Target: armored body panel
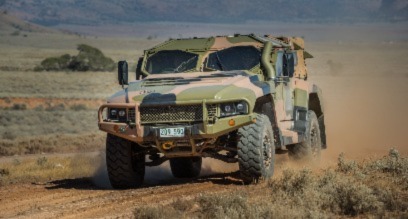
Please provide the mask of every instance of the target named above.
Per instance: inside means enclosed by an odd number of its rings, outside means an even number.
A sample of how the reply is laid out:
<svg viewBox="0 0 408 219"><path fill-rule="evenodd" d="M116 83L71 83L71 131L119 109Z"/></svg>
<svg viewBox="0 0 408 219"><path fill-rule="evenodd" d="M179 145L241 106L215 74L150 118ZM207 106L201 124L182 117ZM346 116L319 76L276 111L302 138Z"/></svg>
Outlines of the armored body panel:
<svg viewBox="0 0 408 219"><path fill-rule="evenodd" d="M127 83L127 62L120 62L118 75L120 83L128 86L114 95L99 109L99 128L110 136L128 142L135 151L149 156L151 162L144 162L145 165L158 165L169 159L175 168L181 163L188 162L187 166L196 165L191 158L211 157L228 162L240 162L240 168L245 169L241 152L251 148L244 143L248 129L257 130L256 126L266 126L261 131L266 133L262 138L269 139L274 150L288 150L292 154L300 154L296 151L302 144L313 140L310 136L312 131L311 118L315 116L318 121L318 128L314 127L321 149L326 147L324 112L321 100L321 89L307 81L308 75L305 59L313 57L304 48L303 38L244 35L235 35L204 38L178 39L170 40L145 51L137 66L136 73L137 80ZM243 169L243 174L254 180L258 173L252 175ZM259 141L261 150L267 140ZM270 127L271 137L267 136ZM179 176L176 169L173 174Z"/></svg>

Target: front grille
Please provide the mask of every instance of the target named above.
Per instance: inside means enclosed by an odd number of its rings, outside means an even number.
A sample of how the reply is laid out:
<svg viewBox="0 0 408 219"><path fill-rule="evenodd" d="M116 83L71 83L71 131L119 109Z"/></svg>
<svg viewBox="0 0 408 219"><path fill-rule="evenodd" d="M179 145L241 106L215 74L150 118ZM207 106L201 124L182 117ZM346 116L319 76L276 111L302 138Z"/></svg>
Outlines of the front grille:
<svg viewBox="0 0 408 219"><path fill-rule="evenodd" d="M208 114L208 119L210 120L214 119L215 116L216 118L216 113L217 105L215 104L208 104L206 105Z"/></svg>
<svg viewBox="0 0 408 219"><path fill-rule="evenodd" d="M154 106L150 107L146 106L141 106L140 111L141 123L156 123L179 122L186 122L203 121L203 114L202 105L176 105L174 106Z"/></svg>
<svg viewBox="0 0 408 219"><path fill-rule="evenodd" d="M135 108L129 108L128 111L128 120L133 121L131 122L135 122Z"/></svg>

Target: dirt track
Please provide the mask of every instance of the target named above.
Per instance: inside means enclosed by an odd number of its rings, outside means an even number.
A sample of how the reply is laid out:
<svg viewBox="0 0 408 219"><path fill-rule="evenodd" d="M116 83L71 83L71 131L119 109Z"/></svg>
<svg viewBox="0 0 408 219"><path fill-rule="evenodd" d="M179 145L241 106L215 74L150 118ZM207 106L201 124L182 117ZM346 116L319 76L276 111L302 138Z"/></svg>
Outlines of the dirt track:
<svg viewBox="0 0 408 219"><path fill-rule="evenodd" d="M114 190L110 188L104 162L101 161L99 170L91 177L56 180L50 180L42 182L8 185L0 187L0 218L102 218L131 217L135 208L139 206L152 206L160 204L167 204L180 198L184 200L190 200L202 194L223 193L233 193L244 190L248 192L262 193L262 186L244 186L239 178L236 164L228 164L211 159L204 159L201 174L198 179L177 179L172 177L168 162L156 167L150 167L146 169L145 182L142 188L127 190ZM283 167L288 165L286 155L278 155L275 176L278 177ZM75 156L79 154L56 154L49 156ZM89 156L96 156L96 153L89 153ZM31 159L34 155L25 157Z"/></svg>
<svg viewBox="0 0 408 219"><path fill-rule="evenodd" d="M130 190L121 190L101 189L93 185L90 179L86 178L59 180L41 184L12 185L4 187L0 187L0 218L20 217L25 218L85 218L106 217L110 218L123 217L130 217L136 206L145 205L152 205L169 202L182 196L185 198L197 196L200 193L233 191L237 189L239 181L235 179L229 175L206 177L193 181L181 181L161 186L148 186L143 188Z"/></svg>
<svg viewBox="0 0 408 219"><path fill-rule="evenodd" d="M150 168L146 170L145 183L143 188L127 190L114 190L109 187L105 169L100 170L92 177L88 177L57 180L50 180L38 183L32 183L8 185L0 187L0 218L106 218L131 217L135 208L139 206L152 206L160 204L167 204L181 198L185 200L193 199L201 194L222 193L234 193L238 191L244 191L258 195L264 193L263 186L256 185L250 186L243 186L238 174L236 165L226 164L207 158L203 163L201 178L193 180L183 180L172 178L168 163L165 163L159 167ZM290 161L285 154L279 154L276 161L274 177L278 178L285 168L305 168L304 164ZM335 165L335 161L325 158L331 152L324 150L321 165L314 167L306 165L317 173L323 168ZM74 156L77 154L66 154L63 156ZM101 168L106 164L101 163Z"/></svg>

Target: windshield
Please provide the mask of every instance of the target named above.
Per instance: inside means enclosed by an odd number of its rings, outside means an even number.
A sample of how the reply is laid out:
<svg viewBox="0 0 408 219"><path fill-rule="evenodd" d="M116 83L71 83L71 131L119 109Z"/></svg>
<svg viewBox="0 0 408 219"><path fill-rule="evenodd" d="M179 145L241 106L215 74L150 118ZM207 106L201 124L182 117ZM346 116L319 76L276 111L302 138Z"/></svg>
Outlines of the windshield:
<svg viewBox="0 0 408 219"><path fill-rule="evenodd" d="M206 67L210 69L223 71L236 70L249 70L259 64L261 59L261 52L253 46L237 46L214 52L209 55Z"/></svg>
<svg viewBox="0 0 408 219"><path fill-rule="evenodd" d="M171 73L184 72L196 68L198 59L198 55L191 53L178 50L163 50L165 51L160 51L149 57L146 64L146 69L149 73L154 74L167 73Z"/></svg>

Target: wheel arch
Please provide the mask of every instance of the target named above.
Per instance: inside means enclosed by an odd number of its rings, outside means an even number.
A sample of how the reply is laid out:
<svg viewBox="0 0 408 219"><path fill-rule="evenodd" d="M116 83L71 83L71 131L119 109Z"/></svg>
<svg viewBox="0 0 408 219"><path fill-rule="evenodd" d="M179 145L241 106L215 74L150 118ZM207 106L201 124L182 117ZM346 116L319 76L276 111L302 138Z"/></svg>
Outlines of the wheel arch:
<svg viewBox="0 0 408 219"><path fill-rule="evenodd" d="M257 98L257 99L255 103L254 110L253 110L255 113L262 114L266 115L269 119L269 120L272 125L274 136L275 145L276 149L278 149L282 147L282 136L278 127L277 119L276 114L274 100L272 94L268 94Z"/></svg>
<svg viewBox="0 0 408 219"><path fill-rule="evenodd" d="M324 114L324 106L322 100L322 92L320 88L315 85L313 85L313 86L312 92L309 93L309 97L308 106L309 110L310 110L314 111L318 119L320 132L321 136L322 146L322 148L327 148L325 127L326 127L325 123Z"/></svg>

